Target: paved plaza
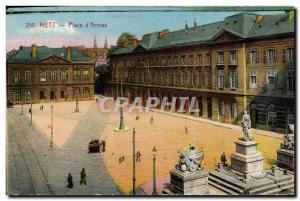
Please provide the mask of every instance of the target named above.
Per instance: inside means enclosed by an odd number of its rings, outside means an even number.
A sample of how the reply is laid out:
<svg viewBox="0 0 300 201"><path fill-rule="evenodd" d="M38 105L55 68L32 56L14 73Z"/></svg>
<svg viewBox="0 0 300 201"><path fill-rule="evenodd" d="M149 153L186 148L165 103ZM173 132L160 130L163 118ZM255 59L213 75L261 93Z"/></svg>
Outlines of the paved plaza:
<svg viewBox="0 0 300 201"><path fill-rule="evenodd" d="M147 113L138 111L128 112L128 108L124 108L125 126L130 128L125 132L115 132L114 128L119 127L119 112L104 113L100 111L99 106L95 101L81 101L80 106L80 113L74 113L75 102L60 102L54 103L53 128L55 150L49 150L51 127L51 114L50 107L52 103L43 104L45 109L41 112L38 104L33 105L33 125L29 126L30 116L28 112L30 105L24 105L24 115L20 115L21 106L16 106L7 110L8 135L7 140L7 193L11 195L19 194L24 195L38 194L45 195L86 195L103 194L108 195L129 194L132 189L132 127L136 128L136 149L141 152L141 162L136 162L136 172L138 193L151 192L152 172L152 147L157 146L157 182L159 192L163 187L165 182L169 180L169 171L174 168L178 160L178 150L188 148L191 143L204 150L204 169L213 170L218 163L221 153L225 152L230 164L230 154L234 152L234 141L243 134L240 127L214 123L209 120L188 118L182 115L153 111ZM281 141L281 135L270 132L263 132L256 130L254 136L259 144L258 149L265 157L264 167L267 168L276 163L276 151ZM93 139L102 139L106 141L106 152L99 154L87 154L88 142ZM79 186L81 168L86 168L88 186ZM68 173L73 174L74 188L69 190L66 186ZM106 107L113 108L115 102L107 102ZM222 194L222 192L212 189L215 194ZM153 116L153 125L149 122ZM140 119L135 120L138 114Z"/></svg>
<svg viewBox="0 0 300 201"><path fill-rule="evenodd" d="M20 115L20 107L18 106L7 110L7 122L8 126L7 141L7 194L12 195L93 195L97 194L114 195L119 195L120 193L117 187L107 172L99 154L87 154L87 148L88 142L94 138L98 138L104 125L103 120L105 116L95 109L94 101L88 102L81 102L82 109L81 113L74 114L73 111L74 102L54 104L54 137L55 150L49 150L50 104L44 104L44 111L39 111L39 105L34 105L33 116L34 122L34 126L29 125L30 120L28 114L29 105L24 106L24 115ZM79 186L81 168L85 168L87 176L87 186ZM67 189L67 176L69 172L73 175L74 189ZM37 127L46 123L48 126ZM60 122L64 117L65 121Z"/></svg>

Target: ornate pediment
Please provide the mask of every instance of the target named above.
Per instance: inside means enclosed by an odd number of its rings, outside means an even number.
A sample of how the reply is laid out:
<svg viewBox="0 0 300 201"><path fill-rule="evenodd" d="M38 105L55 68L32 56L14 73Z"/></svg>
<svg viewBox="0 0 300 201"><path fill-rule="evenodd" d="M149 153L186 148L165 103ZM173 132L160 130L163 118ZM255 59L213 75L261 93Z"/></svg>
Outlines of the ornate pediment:
<svg viewBox="0 0 300 201"><path fill-rule="evenodd" d="M54 55L43 59L38 62L41 64L68 64L71 62L63 58L61 58L57 56Z"/></svg>
<svg viewBox="0 0 300 201"><path fill-rule="evenodd" d="M223 30L217 34L212 38L211 42L216 43L229 42L239 40L242 38L226 30Z"/></svg>

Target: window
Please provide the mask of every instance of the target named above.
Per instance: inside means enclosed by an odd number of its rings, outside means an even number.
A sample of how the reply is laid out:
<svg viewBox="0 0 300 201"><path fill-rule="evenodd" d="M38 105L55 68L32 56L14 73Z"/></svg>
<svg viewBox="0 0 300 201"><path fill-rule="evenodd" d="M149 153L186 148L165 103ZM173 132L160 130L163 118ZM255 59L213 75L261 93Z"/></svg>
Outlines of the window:
<svg viewBox="0 0 300 201"><path fill-rule="evenodd" d="M267 69L267 84L268 88L273 88L275 87L275 83L276 73L275 69L271 68L273 69Z"/></svg>
<svg viewBox="0 0 300 201"><path fill-rule="evenodd" d="M200 54L198 54L196 58L196 63L201 65L202 63L202 55Z"/></svg>
<svg viewBox="0 0 300 201"><path fill-rule="evenodd" d="M223 100L219 100L219 115L221 116L225 116L225 104Z"/></svg>
<svg viewBox="0 0 300 201"><path fill-rule="evenodd" d="M153 59L154 58L150 57L149 62L149 66L153 66Z"/></svg>
<svg viewBox="0 0 300 201"><path fill-rule="evenodd" d="M250 88L256 88L257 86L257 71L255 70L251 70L250 73Z"/></svg>
<svg viewBox="0 0 300 201"><path fill-rule="evenodd" d="M75 70L73 71L74 75L73 79L77 81L80 80L80 71L79 70Z"/></svg>
<svg viewBox="0 0 300 201"><path fill-rule="evenodd" d="M259 61L258 52L256 51L250 51L250 62L253 63L258 63Z"/></svg>
<svg viewBox="0 0 300 201"><path fill-rule="evenodd" d="M30 82L31 80L31 71L25 71L25 82Z"/></svg>
<svg viewBox="0 0 300 201"><path fill-rule="evenodd" d="M89 71L88 70L84 70L83 73L83 80L89 80Z"/></svg>
<svg viewBox="0 0 300 201"><path fill-rule="evenodd" d="M19 82L20 82L20 71L13 71L12 80L12 81L16 83Z"/></svg>
<svg viewBox="0 0 300 201"><path fill-rule="evenodd" d="M218 69L220 70L217 70L218 86L218 87L223 88L224 86L224 70L222 69Z"/></svg>
<svg viewBox="0 0 300 201"><path fill-rule="evenodd" d="M268 49L266 53L266 62L268 63L272 63L276 61L276 56L277 58L276 51L275 49Z"/></svg>
<svg viewBox="0 0 300 201"><path fill-rule="evenodd" d="M194 60L194 56L193 55L189 55L189 59L188 63L189 65L193 65L194 61L192 60Z"/></svg>
<svg viewBox="0 0 300 201"><path fill-rule="evenodd" d="M50 74L50 80L52 81L56 81L56 74L57 76L56 71L51 71Z"/></svg>
<svg viewBox="0 0 300 201"><path fill-rule="evenodd" d="M291 71L287 71L286 74L286 81L287 85L286 86L288 91L294 91L295 77L294 71L290 70Z"/></svg>
<svg viewBox="0 0 300 201"><path fill-rule="evenodd" d="M177 65L179 64L178 57L179 56L175 56L174 59L174 64Z"/></svg>
<svg viewBox="0 0 300 201"><path fill-rule="evenodd" d="M172 60L171 56L168 56L168 62L167 60L168 65L172 65Z"/></svg>
<svg viewBox="0 0 300 201"><path fill-rule="evenodd" d="M182 66L183 65L185 64L185 56L181 56L180 61Z"/></svg>
<svg viewBox="0 0 300 201"><path fill-rule="evenodd" d="M218 63L224 63L224 52L219 52L218 55Z"/></svg>
<svg viewBox="0 0 300 201"><path fill-rule="evenodd" d="M236 63L237 58L236 51L231 51L230 54L230 62L232 63Z"/></svg>
<svg viewBox="0 0 300 201"><path fill-rule="evenodd" d="M230 72L230 88L237 88L237 73L236 69L230 69L229 74Z"/></svg>
<svg viewBox="0 0 300 201"><path fill-rule="evenodd" d="M20 91L19 90L15 90L14 93L14 101L20 101Z"/></svg>
<svg viewBox="0 0 300 201"><path fill-rule="evenodd" d="M231 116L233 119L237 118L238 114L237 108L237 104L235 101L231 106Z"/></svg>
<svg viewBox="0 0 300 201"><path fill-rule="evenodd" d="M211 56L208 52L206 55L206 59L207 61L205 62L210 63L211 61Z"/></svg>
<svg viewBox="0 0 300 201"><path fill-rule="evenodd" d="M287 55L287 60L290 61L294 60L294 48L288 48L286 54L287 52L286 57Z"/></svg>
<svg viewBox="0 0 300 201"><path fill-rule="evenodd" d="M67 71L63 70L62 72L61 70L61 81L66 81L67 79Z"/></svg>
<svg viewBox="0 0 300 201"><path fill-rule="evenodd" d="M46 71L40 71L40 82L46 82Z"/></svg>

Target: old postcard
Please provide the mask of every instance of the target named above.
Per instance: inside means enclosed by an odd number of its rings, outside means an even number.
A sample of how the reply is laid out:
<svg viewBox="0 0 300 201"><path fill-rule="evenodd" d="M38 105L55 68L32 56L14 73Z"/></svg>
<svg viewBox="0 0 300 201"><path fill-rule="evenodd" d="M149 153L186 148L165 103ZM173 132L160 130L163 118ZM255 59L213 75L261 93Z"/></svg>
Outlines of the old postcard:
<svg viewBox="0 0 300 201"><path fill-rule="evenodd" d="M296 79L295 74L295 7L110 7L83 6L7 7L6 9L6 89L7 103L6 116L7 120L6 155L6 191L8 196L161 196L295 196L295 144L294 140Z"/></svg>

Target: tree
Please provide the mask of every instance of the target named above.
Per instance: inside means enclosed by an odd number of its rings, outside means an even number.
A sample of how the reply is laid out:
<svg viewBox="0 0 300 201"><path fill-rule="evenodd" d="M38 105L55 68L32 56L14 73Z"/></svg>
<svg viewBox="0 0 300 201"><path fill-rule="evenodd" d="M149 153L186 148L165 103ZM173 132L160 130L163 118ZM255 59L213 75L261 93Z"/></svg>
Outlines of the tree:
<svg viewBox="0 0 300 201"><path fill-rule="evenodd" d="M117 46L121 47L126 40L128 43L128 45L132 43L132 39L136 36L135 35L128 32L125 32L121 34L121 35L117 40Z"/></svg>

